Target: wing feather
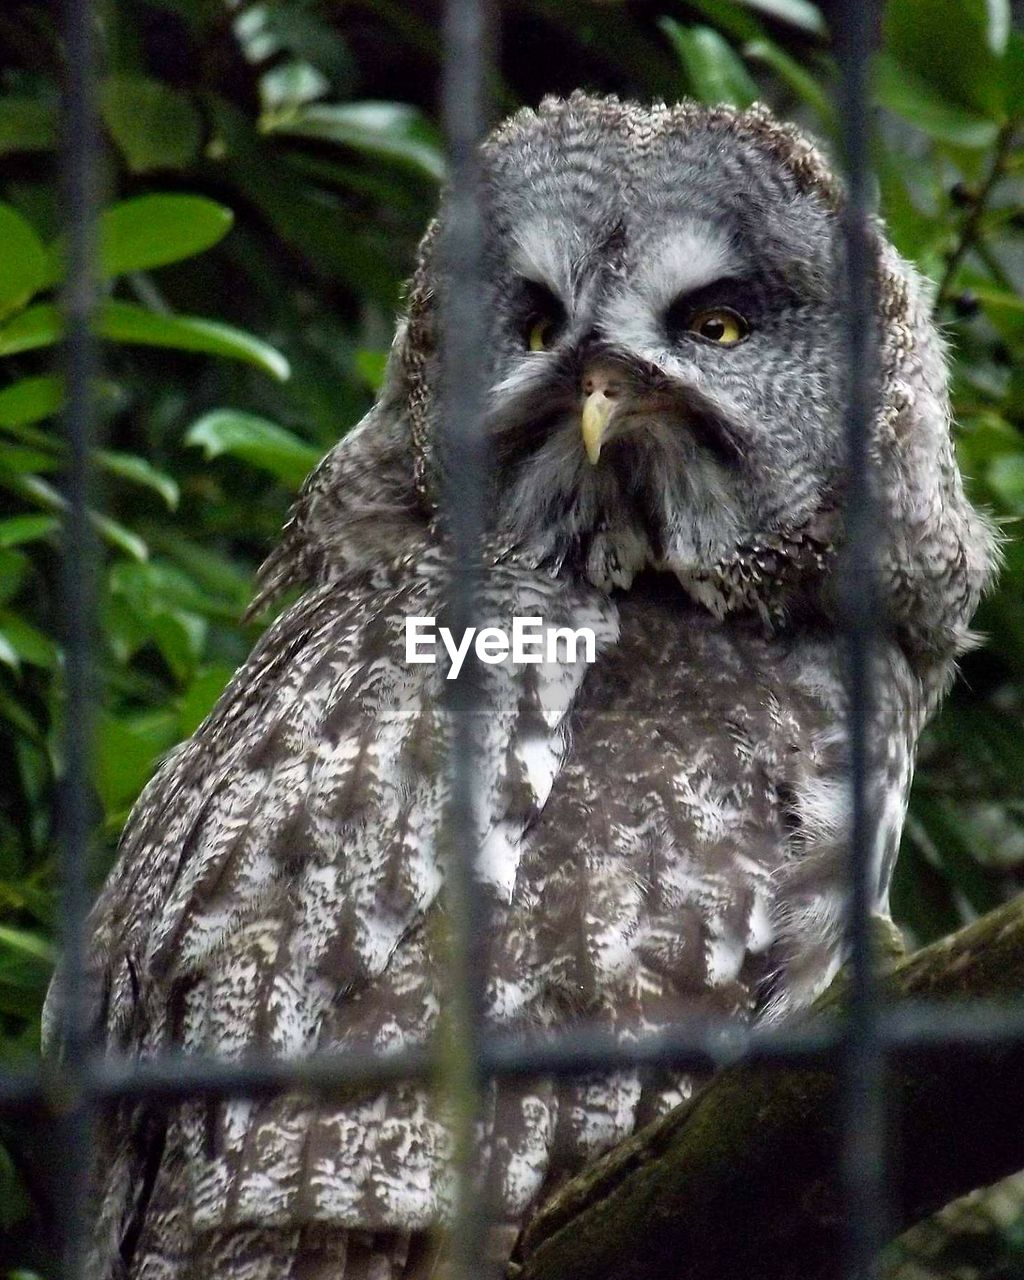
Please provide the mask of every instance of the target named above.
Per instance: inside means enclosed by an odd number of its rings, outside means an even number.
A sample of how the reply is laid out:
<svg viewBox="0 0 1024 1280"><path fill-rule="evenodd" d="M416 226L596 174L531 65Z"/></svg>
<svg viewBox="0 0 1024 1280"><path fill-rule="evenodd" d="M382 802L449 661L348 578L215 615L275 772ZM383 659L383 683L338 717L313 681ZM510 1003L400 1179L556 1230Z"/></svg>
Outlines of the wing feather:
<svg viewBox="0 0 1024 1280"><path fill-rule="evenodd" d="M436 1029L443 996L443 898L438 833L445 802L445 668L404 661L404 619L439 614L445 580L439 551L425 542L419 564L315 586L269 630L193 739L168 759L141 798L124 835L119 861L93 914L93 957L107 998L103 1030L111 1049L145 1058L170 1047L234 1058L259 1048L286 1057L360 1044L385 1049L424 1041ZM165 1142L188 1190L187 1226L195 1240L211 1240L229 1228L293 1230L317 1222L364 1231L426 1227L447 1213L449 1136L438 1104L422 1087L412 1085L326 1105L297 1097L188 1104L170 1117ZM568 747L570 716L586 667L577 664L484 667L487 714L478 764L482 877L498 907L513 895L526 833L545 805ZM485 606L488 623L510 627L513 615L542 616L553 625L599 624L605 645L615 637L614 607L596 605L592 588L570 591L510 565L496 570ZM543 1174L538 1135L525 1123L547 1104L515 1101L500 1139L520 1203ZM122 1171L120 1204L107 1204L101 1238L120 1237L138 1208L138 1183ZM146 1226L138 1244L158 1259L183 1229L169 1209L153 1206L167 1230ZM123 1134L138 1129L140 1114L125 1112L110 1138L122 1161L134 1158Z"/></svg>

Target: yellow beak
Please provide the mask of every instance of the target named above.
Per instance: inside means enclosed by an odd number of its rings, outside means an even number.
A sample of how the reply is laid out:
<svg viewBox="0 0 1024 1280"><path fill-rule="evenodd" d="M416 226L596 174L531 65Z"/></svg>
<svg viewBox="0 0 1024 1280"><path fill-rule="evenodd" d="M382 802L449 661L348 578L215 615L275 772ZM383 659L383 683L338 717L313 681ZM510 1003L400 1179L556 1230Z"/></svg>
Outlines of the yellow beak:
<svg viewBox="0 0 1024 1280"><path fill-rule="evenodd" d="M609 365L599 364L589 368L582 379L581 434L588 461L593 465L598 464L604 439L613 416L622 403L620 397L624 389L621 372Z"/></svg>
<svg viewBox="0 0 1024 1280"><path fill-rule="evenodd" d="M589 462L595 466L599 460L603 441L615 403L607 396L604 387L592 391L584 397L582 408L581 429L583 443Z"/></svg>

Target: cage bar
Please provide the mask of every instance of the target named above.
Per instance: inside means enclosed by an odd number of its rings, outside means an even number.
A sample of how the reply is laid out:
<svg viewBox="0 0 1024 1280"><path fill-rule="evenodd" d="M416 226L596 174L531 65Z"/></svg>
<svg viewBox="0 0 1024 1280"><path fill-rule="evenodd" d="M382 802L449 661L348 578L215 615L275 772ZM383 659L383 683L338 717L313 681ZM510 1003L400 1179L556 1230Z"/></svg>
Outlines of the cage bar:
<svg viewBox="0 0 1024 1280"><path fill-rule="evenodd" d="M886 1139L884 1110L885 1056L879 1030L878 985L873 969L871 913L876 891L873 855L877 823L871 791L872 660L876 647L879 611L876 605L876 515L871 473L870 430L878 393L877 281L870 229L870 115L868 100L871 47L878 15L872 0L838 6L834 20L841 62L839 94L847 194L842 216L843 243L841 289L846 365L847 486L844 513L846 543L840 567L840 607L847 654L847 725L850 779L850 821L846 931L849 951L850 990L840 1098L841 1136L840 1173L846 1208L843 1271L848 1280L867 1280L875 1274L875 1259L885 1238Z"/></svg>
<svg viewBox="0 0 1024 1280"><path fill-rule="evenodd" d="M482 337L486 330L480 148L485 126L484 112L486 24L483 0L445 0L442 118L448 145L450 173L441 246L448 288L442 300L442 405L436 429L444 452L440 520L450 551L447 609L456 636L479 623L488 460L480 424L486 395ZM481 830L477 800L477 772L486 709L479 662L473 654L449 693L451 724L448 767L450 795L443 836L446 871L450 1006L445 1019L441 1082L451 1105L455 1172L455 1209L449 1249L452 1280L474 1280L483 1273L487 1225L475 1174L483 1086L481 1051L487 929L476 868Z"/></svg>
<svg viewBox="0 0 1024 1280"><path fill-rule="evenodd" d="M91 643L94 614L93 584L96 556L88 509L93 384L98 364L92 321L94 309L93 250L97 216L97 143L94 104L94 11L90 0L66 0L64 13L68 68L63 114L63 173L67 205L67 282L63 297L65 315L64 368L66 384L65 428L67 443L62 569L66 678L65 758L59 805L60 927L64 959L61 998L63 1107L57 1117L62 1162L60 1182L61 1268L67 1280L83 1275L87 1202L94 1116L87 1079L90 1030L85 928L88 907L87 854L91 826L89 789L93 692Z"/></svg>

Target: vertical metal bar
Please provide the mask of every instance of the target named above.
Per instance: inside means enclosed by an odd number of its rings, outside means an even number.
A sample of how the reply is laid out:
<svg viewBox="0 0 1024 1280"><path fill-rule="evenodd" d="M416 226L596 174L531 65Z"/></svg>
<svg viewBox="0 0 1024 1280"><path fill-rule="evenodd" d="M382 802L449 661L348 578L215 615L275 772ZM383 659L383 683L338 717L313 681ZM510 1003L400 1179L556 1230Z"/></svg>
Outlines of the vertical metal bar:
<svg viewBox="0 0 1024 1280"><path fill-rule="evenodd" d="M448 610L454 635L475 624L481 584L487 463L486 442L480 426L485 394L482 335L485 327L480 145L483 136L487 25L482 0L446 0L444 16L443 116L451 168L447 216L441 247L446 285L443 301L443 426L445 462L442 517L450 538L452 560ZM481 1015L484 987L482 905L475 873L479 830L476 793L476 763L484 710L479 665L472 654L451 691L453 721L449 767L451 794L447 828L449 856L446 885L450 928L451 994L445 1062L448 1092L453 1104L457 1190L450 1263L453 1280L474 1280L482 1274L487 1223L477 1192L473 1169L481 1104Z"/></svg>
<svg viewBox="0 0 1024 1280"><path fill-rule="evenodd" d="M842 570L842 618L847 644L848 715L851 803L848 918L847 923L851 974L848 1019L841 1084L841 1175L846 1205L844 1274L852 1280L865 1280L874 1274L874 1260L885 1237L885 1178L884 1055L880 1039L876 984L873 977L870 917L873 899L875 820L870 789L870 737L873 702L871 683L876 621L875 566L877 518L870 471L869 435L878 389L878 347L875 268L869 229L870 118L868 100L871 49L878 9L870 0L853 0L836 8L835 26L841 65L840 100L848 195L843 217L844 248L843 281L847 391L846 423L849 476L845 515L847 541Z"/></svg>
<svg viewBox="0 0 1024 1280"><path fill-rule="evenodd" d="M64 1069L60 1120L60 1186L62 1274L70 1280L82 1275L87 1221L86 1206L92 1147L92 1120L87 1075L90 1028L85 961L85 918L88 906L87 851L90 831L89 790L92 705L91 641L95 547L88 513L89 453L92 430L91 393L97 362L91 323L94 306L93 247L96 217L98 150L93 100L94 12L90 0L64 0L64 22L67 69L65 90L63 171L67 205L67 284L64 292L67 465L64 479L66 500L62 570L66 691L66 727L60 806L61 925L63 950L62 1008Z"/></svg>

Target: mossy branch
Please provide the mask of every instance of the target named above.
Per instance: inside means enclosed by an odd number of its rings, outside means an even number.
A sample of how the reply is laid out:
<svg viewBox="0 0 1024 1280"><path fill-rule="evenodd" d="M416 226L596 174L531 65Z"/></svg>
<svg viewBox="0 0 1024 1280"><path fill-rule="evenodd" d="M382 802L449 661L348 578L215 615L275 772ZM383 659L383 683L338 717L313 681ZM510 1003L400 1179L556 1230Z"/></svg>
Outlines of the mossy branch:
<svg viewBox="0 0 1024 1280"><path fill-rule="evenodd" d="M838 1275L843 1216L836 1161L839 1140L838 1071L834 1055L801 1067L736 1066L721 1073L696 1098L636 1135L562 1189L543 1208L522 1242L518 1280L828 1280ZM894 1234L961 1195L1024 1167L1024 1044L971 1044L968 1037L957 1046L892 1049L888 1097L893 1147L890 1224ZM1024 994L1024 900L1023 896L955 934L894 964L880 981L887 1007L899 1001L1004 1001ZM829 990L808 1016L824 1017L842 1001L842 988Z"/></svg>

